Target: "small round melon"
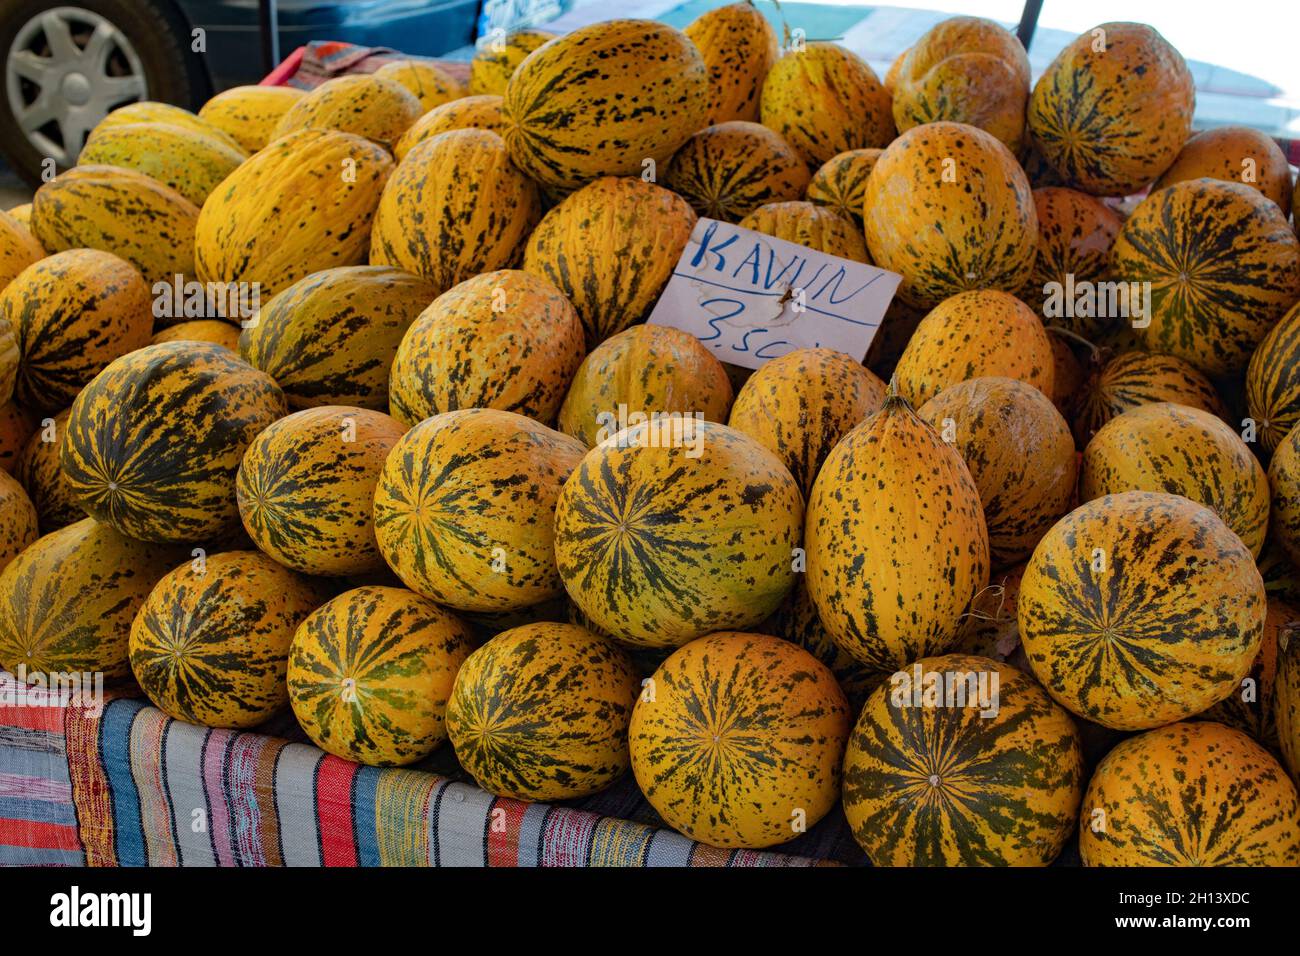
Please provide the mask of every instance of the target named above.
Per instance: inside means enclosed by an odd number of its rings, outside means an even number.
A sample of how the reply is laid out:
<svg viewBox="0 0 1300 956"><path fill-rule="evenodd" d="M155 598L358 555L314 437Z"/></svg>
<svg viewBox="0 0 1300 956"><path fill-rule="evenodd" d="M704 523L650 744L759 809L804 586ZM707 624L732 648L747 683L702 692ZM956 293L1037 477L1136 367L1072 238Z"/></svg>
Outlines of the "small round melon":
<svg viewBox="0 0 1300 956"><path fill-rule="evenodd" d="M531 801L552 801L586 796L600 791L622 776L628 766L628 725L639 689L635 671L627 654L607 640L573 624L539 623L506 630L469 655L459 670L446 712L446 729L460 763L480 787L493 794Z"/></svg>
<svg viewBox="0 0 1300 956"><path fill-rule="evenodd" d="M390 407L395 417L409 426L438 413L464 408L494 408L518 413L548 424L553 422L573 376L585 356L584 330L578 315L567 299L546 279L520 270L499 270L468 279L439 296L407 329L393 361L389 389Z"/></svg>
<svg viewBox="0 0 1300 956"><path fill-rule="evenodd" d="M780 135L756 122L731 121L708 127L696 133L673 155L663 175L663 184L687 200L699 215L736 223L765 203L802 199L809 180L808 169L802 158Z"/></svg>
<svg viewBox="0 0 1300 956"><path fill-rule="evenodd" d="M831 208L850 218L861 227L867 180L883 150L878 148L865 148L845 151L829 159L814 173L807 188L805 197L808 201Z"/></svg>
<svg viewBox="0 0 1300 956"><path fill-rule="evenodd" d="M276 421L258 435L247 448L234 487L242 523L254 545L283 565L304 574L338 576L373 573L386 568L375 541L373 506L375 488L389 452L405 432L405 426L382 413L356 407L324 406L300 411Z"/></svg>
<svg viewBox="0 0 1300 956"><path fill-rule="evenodd" d="M840 794L840 766L850 726L849 706L832 673L808 652L778 638L752 633L720 632L695 640L674 652L646 683L632 715L629 737L633 774L650 804L672 826L693 839L722 848L761 848L787 842L824 817L834 806Z"/></svg>
<svg viewBox="0 0 1300 956"><path fill-rule="evenodd" d="M140 686L159 709L175 719L210 727L242 729L252 727L270 718L289 702L285 678L289 649L297 626L324 600L323 590L313 581L283 567L261 552L230 551L185 563L162 578L143 603L130 629L129 654L131 668Z"/></svg>
<svg viewBox="0 0 1300 956"><path fill-rule="evenodd" d="M991 562L995 569L1025 561L1048 529L1071 508L1076 479L1076 452L1069 426L1046 395L1025 382L999 377L981 377L954 384L922 406L917 413L959 450L978 488L988 530Z"/></svg>
<svg viewBox="0 0 1300 956"><path fill-rule="evenodd" d="M347 591L316 609L298 626L290 650L286 680L291 704L299 723L318 747L342 758L374 766L406 765L428 756L446 740L445 712L456 674L474 646L470 627L429 600L399 588L369 586Z"/></svg>

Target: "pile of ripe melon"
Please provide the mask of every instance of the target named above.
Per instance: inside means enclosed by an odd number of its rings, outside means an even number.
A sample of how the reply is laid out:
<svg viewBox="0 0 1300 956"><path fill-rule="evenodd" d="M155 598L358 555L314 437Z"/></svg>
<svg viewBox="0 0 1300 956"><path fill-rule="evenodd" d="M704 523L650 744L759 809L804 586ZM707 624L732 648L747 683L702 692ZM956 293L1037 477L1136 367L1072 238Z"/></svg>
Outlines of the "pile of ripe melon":
<svg viewBox="0 0 1300 956"><path fill-rule="evenodd" d="M321 749L369 765L411 765L449 741L463 769L490 793L545 802L595 794L629 771L668 826L720 848L781 846L842 805L858 841L875 864L1048 865L1076 833L1085 864L1271 865L1300 863L1300 578L1300 244L1290 222L1292 174L1276 143L1244 127L1192 132L1194 86L1182 57L1150 26L1109 22L1077 38L1034 83L1023 48L1001 26L972 17L943 21L901 56L882 81L860 57L830 42L785 43L751 4L709 11L683 32L649 21L604 22L558 38L528 31L478 55L467 87L431 62L400 62L303 91L249 86L220 93L196 114L155 102L121 106L94 131L79 162L0 220L0 665L29 678L88 671L139 689L172 718L214 727L253 728L287 706ZM753 372L724 364L691 334L645 323L701 215L900 273L903 281L865 360L826 349L793 350Z"/></svg>

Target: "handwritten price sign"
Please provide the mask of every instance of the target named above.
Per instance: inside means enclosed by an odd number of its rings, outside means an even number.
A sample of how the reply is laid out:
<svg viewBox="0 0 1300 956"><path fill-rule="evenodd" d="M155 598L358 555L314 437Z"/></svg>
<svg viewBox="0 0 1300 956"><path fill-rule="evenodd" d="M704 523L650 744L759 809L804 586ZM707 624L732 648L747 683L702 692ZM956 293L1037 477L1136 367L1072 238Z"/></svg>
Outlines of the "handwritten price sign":
<svg viewBox="0 0 1300 956"><path fill-rule="evenodd" d="M721 361L756 369L767 361L799 348L826 347L863 359L900 281L900 275L716 220L699 219L669 281L647 322L687 330L712 349Z"/></svg>

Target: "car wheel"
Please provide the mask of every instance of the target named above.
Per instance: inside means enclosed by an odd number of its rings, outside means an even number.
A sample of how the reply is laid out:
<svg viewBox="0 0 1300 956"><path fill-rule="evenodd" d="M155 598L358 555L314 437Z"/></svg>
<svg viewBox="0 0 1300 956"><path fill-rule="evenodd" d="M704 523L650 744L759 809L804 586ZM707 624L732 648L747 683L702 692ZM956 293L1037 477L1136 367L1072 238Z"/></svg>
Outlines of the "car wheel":
<svg viewBox="0 0 1300 956"><path fill-rule="evenodd" d="M145 99L160 100L190 107L207 92L202 67L190 50L190 34L183 20L166 0L0 0L0 55L4 56L4 88L0 100L0 147L17 172L34 184L40 183L51 159L58 171L73 166L88 133L109 111L125 103Z"/></svg>

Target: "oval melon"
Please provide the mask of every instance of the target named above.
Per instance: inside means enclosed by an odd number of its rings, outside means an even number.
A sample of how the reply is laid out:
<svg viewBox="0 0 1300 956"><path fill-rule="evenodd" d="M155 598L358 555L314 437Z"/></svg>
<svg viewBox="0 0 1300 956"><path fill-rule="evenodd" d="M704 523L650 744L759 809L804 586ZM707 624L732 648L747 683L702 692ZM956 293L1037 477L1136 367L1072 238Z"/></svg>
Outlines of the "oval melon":
<svg viewBox="0 0 1300 956"><path fill-rule="evenodd" d="M239 351L238 345L241 332L240 327L229 322L216 319L201 319L182 322L167 327L158 331L151 340L152 344L177 341L191 341L218 344L235 353Z"/></svg>
<svg viewBox="0 0 1300 956"><path fill-rule="evenodd" d="M600 629L629 644L654 647L678 646L711 631L756 625L773 612L794 584L794 547L798 546L804 510L797 484L778 457L751 438L723 425L689 418L665 417L628 427L589 451L566 483L558 499L555 518L555 559L566 590L585 615Z"/></svg>
<svg viewBox="0 0 1300 956"><path fill-rule="evenodd" d="M1043 315L1045 323L1091 340L1113 323L1115 316L1096 316L1095 300L1071 291L1085 289L1084 283L1097 283L1106 281L1111 249L1122 225L1119 215L1095 196L1062 187L1044 187L1032 191L1039 227L1037 255L1022 297Z"/></svg>
<svg viewBox="0 0 1300 956"><path fill-rule="evenodd" d="M467 611L497 611L524 608L562 593L554 548L555 506L561 487L586 450L580 443L519 414L493 409L469 409L446 412L420 422L403 436L389 454L375 491L374 514L378 546L386 561L409 588L450 608Z"/></svg>
<svg viewBox="0 0 1300 956"><path fill-rule="evenodd" d="M684 32L698 49L708 70L709 90L706 123L715 124L737 120L754 122L759 119L761 94L765 78L779 56L778 37L766 17L751 3L736 2L706 11L685 27Z"/></svg>
<svg viewBox="0 0 1300 956"><path fill-rule="evenodd" d="M1259 443L1266 452L1273 452L1287 434L1300 420L1300 302L1296 303L1267 333L1253 353L1247 368L1245 386L1249 414L1255 421Z"/></svg>
<svg viewBox="0 0 1300 956"><path fill-rule="evenodd" d="M573 306L544 278L519 270L499 270L468 279L439 296L410 326L399 345L392 367L389 392L392 414L407 426L439 413L464 408L495 408L526 415L546 424L553 423L569 383L585 355L583 326Z"/></svg>
<svg viewBox="0 0 1300 956"><path fill-rule="evenodd" d="M979 492L987 526L992 566L1002 568L1024 561L1050 527L1071 508L1077 471L1075 445L1068 425L1047 396L1027 383L1002 377L978 377L951 386L922 405L917 414L957 448L968 467Z"/></svg>
<svg viewBox="0 0 1300 956"><path fill-rule="evenodd" d="M901 135L884 149L867 183L863 220L867 244L874 264L904 276L898 295L914 306L931 307L953 294L970 289L1020 291L1032 270L1037 250L1037 217L1029 184L1013 154L991 134L967 125L943 121L918 126Z"/></svg>
<svg viewBox="0 0 1300 956"><path fill-rule="evenodd" d="M134 538L152 541L196 542L215 536L237 524L238 512L233 492L237 469L247 445L264 428L287 412L283 394L273 380L215 344L175 342L143 347L113 361L83 389L72 404L60 458L70 491L86 512Z"/></svg>
<svg viewBox="0 0 1300 956"><path fill-rule="evenodd" d="M57 253L38 262L23 272L0 293L0 322L8 322L15 329L21 355L15 385L15 398L34 412L55 412L68 406L83 387L112 360L149 343L153 322L150 290L137 270L118 256L97 250L81 249Z"/></svg>
<svg viewBox="0 0 1300 956"><path fill-rule="evenodd" d="M512 158L523 172L546 187L570 190L603 176L642 175L645 160L663 164L690 135L707 124L709 73L699 52L685 34L669 26L648 20L615 19L576 29L534 51L516 68L505 91L505 109L509 124L504 136Z"/></svg>
<svg viewBox="0 0 1300 956"><path fill-rule="evenodd" d="M558 429L592 447L627 425L658 414L701 415L708 421L722 422L732 404L733 390L725 368L694 335L669 326L637 325L609 337L588 354L573 377L559 413Z"/></svg>
<svg viewBox="0 0 1300 956"><path fill-rule="evenodd" d="M16 479L6 472L0 471L0 571L38 538L38 517L36 509L24 488Z"/></svg>
<svg viewBox="0 0 1300 956"><path fill-rule="evenodd" d="M956 644L962 616L989 580L989 539L977 488L962 458L899 397L890 396L882 408L847 434L828 456L809 495L805 536L809 593L823 623L837 643L858 660L878 671L892 670L915 659L943 652Z"/></svg>
<svg viewBox="0 0 1300 956"><path fill-rule="evenodd" d="M851 735L844 763L844 808L855 837L875 866L1046 866L1059 855L1073 830L1084 785L1084 762L1079 736L1069 716L1030 678L1009 665L984 658L956 654L919 660L871 694Z"/></svg>
<svg viewBox="0 0 1300 956"><path fill-rule="evenodd" d="M764 203L801 199L809 181L808 169L802 158L776 133L754 122L731 121L708 127L696 133L674 153L664 172L663 184L685 198L699 215L736 223Z"/></svg>
<svg viewBox="0 0 1300 956"><path fill-rule="evenodd" d="M295 717L317 746L339 757L373 766L405 765L428 756L446 740L445 713L457 672L474 647L470 627L429 600L399 588L368 586L348 591L323 604L304 619L293 636L287 668L287 688Z"/></svg>
<svg viewBox="0 0 1300 956"><path fill-rule="evenodd" d="M1273 756L1242 732L1213 722L1175 723L1120 742L1097 767L1083 799L1080 832L1080 852L1085 866L1229 866L1248 867L1300 865L1300 807L1294 786ZM1094 819L1104 819L1105 826L1089 825Z"/></svg>
<svg viewBox="0 0 1300 956"><path fill-rule="evenodd" d="M1244 126L1223 126L1197 133L1188 139L1172 165L1157 179L1152 188L1158 190L1178 182L1205 177L1250 185L1278 205L1285 217L1291 210L1292 182L1290 168L1285 154L1274 139L1260 130Z"/></svg>
<svg viewBox="0 0 1300 956"><path fill-rule="evenodd" d="M458 672L446 713L446 729L459 761L481 788L497 795L532 801L551 801L591 795L612 783L628 769L628 725L638 690L635 670L626 654L608 641L572 624L539 623L514 628L497 635L469 656Z"/></svg>
<svg viewBox="0 0 1300 956"><path fill-rule="evenodd" d="M78 157L78 165L96 164L134 169L177 191L199 208L215 188L249 156L245 151L218 138L166 123L119 124L95 131L87 140Z"/></svg>
<svg viewBox="0 0 1300 956"><path fill-rule="evenodd" d="M1269 485L1265 471L1238 434L1212 412L1172 403L1151 403L1138 406L1109 421L1089 442L1082 457L1079 490L1081 502L1125 491L1153 491L1181 495L1214 510L1256 557L1264 545L1269 513Z"/></svg>
<svg viewBox="0 0 1300 956"><path fill-rule="evenodd" d="M850 218L861 227L867 180L883 150L876 147L844 151L826 161L813 175L808 185L805 198L810 202L828 207Z"/></svg>
<svg viewBox="0 0 1300 956"><path fill-rule="evenodd" d="M49 534L86 517L60 465L61 448L66 435L69 410L65 410L55 417L44 419L29 437L15 464L14 473L26 489L37 512L39 526L43 534Z"/></svg>
<svg viewBox="0 0 1300 956"><path fill-rule="evenodd" d="M1054 395L1054 359L1050 339L1038 317L1021 301L1009 293L992 290L961 292L936 305L919 324L898 362L894 378L900 395L920 405L950 386L975 377L998 376L1020 380L1038 389L1050 398Z"/></svg>
<svg viewBox="0 0 1300 956"><path fill-rule="evenodd" d="M512 164L500 135L484 129L460 129L442 133L412 148L384 190L376 212L370 250L371 265L391 265L428 278L440 292L485 271L515 266L522 257L524 242L542 215L537 187Z"/></svg>
<svg viewBox="0 0 1300 956"><path fill-rule="evenodd" d="M804 496L808 494L826 457L845 434L884 404L886 385L852 357L828 348L798 349L765 363L741 386L727 423L776 453L796 479Z"/></svg>
<svg viewBox="0 0 1300 956"><path fill-rule="evenodd" d="M386 568L375 541L373 506L375 487L388 454L406 429L399 422L377 411L345 406L323 406L300 411L273 422L250 443L242 459L235 485L236 498L243 526L256 547L283 565L306 574L338 576L372 573Z"/></svg>
<svg viewBox="0 0 1300 956"><path fill-rule="evenodd" d="M102 673L107 684L129 677L127 640L133 618L157 581L187 556L185 547L154 545L131 539L88 517L40 538L10 562L0 574L0 667L14 673L21 665L29 673Z"/></svg>
<svg viewBox="0 0 1300 956"><path fill-rule="evenodd" d="M285 112L306 94L303 90L288 86L245 85L227 89L210 98L199 111L198 118L217 128L238 142L245 151L252 153L261 149L272 139L275 129Z"/></svg>
<svg viewBox="0 0 1300 956"><path fill-rule="evenodd" d="M232 551L208 556L199 567L192 561L174 569L160 580L143 603L130 629L129 654L132 673L153 704L173 719L210 727L241 729L258 725L271 717L289 702L285 679L289 649L297 626L323 601L323 592L309 579L289 570L257 551Z"/></svg>
<svg viewBox="0 0 1300 956"><path fill-rule="evenodd" d="M45 253L27 226L8 213L0 212L0 292L4 289L12 279L28 267L44 257Z"/></svg>
<svg viewBox="0 0 1300 956"><path fill-rule="evenodd" d="M478 128L502 134L507 126L503 110L504 99L498 95L479 95L465 97L450 101L430 110L413 123L394 147L394 154L400 163L416 145L441 133L459 129Z"/></svg>
<svg viewBox="0 0 1300 956"><path fill-rule="evenodd" d="M343 74L327 80L293 103L280 119L272 136L273 140L307 129L338 131L364 138L390 150L405 131L424 111L420 99L394 78L377 73Z"/></svg>
<svg viewBox="0 0 1300 956"><path fill-rule="evenodd" d="M1249 551L1225 523L1208 508L1177 495L1132 491L1102 497L1081 505L1050 530L1035 550L1022 579L1018 610L1020 634L1033 672L1056 701L1087 720L1120 730L1144 729L1191 717L1228 696L1249 671L1259 649L1265 618L1264 584Z"/></svg>
<svg viewBox="0 0 1300 956"><path fill-rule="evenodd" d="M750 229L831 255L864 263L870 263L866 245L852 220L829 208L804 201L771 202L759 207L742 219L739 224L743 228Z"/></svg>
<svg viewBox="0 0 1300 956"><path fill-rule="evenodd" d="M354 266L323 270L301 279L267 301L240 336L239 351L244 360L271 376L281 386L292 409L323 405L352 405L379 410L387 410L390 369L402 338L410 324L438 295L430 281L389 266Z"/></svg>

